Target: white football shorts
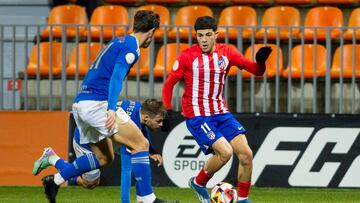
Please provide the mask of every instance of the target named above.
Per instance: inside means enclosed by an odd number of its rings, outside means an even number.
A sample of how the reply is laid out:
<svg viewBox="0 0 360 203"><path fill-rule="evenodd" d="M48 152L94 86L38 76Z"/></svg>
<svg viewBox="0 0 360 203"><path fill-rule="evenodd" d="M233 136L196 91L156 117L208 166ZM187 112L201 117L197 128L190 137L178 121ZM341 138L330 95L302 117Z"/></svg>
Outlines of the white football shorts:
<svg viewBox="0 0 360 203"><path fill-rule="evenodd" d="M108 104L107 101L95 101L87 100L85 101L81 101L72 105L72 109L74 118L78 128L79 128L80 138L80 144L96 143L102 140L107 137L109 137L118 132L118 128L111 130L105 128L105 124L107 117L107 108ZM117 119L117 123L123 124L129 122L130 118L126 112L122 108L118 107L116 111Z"/></svg>

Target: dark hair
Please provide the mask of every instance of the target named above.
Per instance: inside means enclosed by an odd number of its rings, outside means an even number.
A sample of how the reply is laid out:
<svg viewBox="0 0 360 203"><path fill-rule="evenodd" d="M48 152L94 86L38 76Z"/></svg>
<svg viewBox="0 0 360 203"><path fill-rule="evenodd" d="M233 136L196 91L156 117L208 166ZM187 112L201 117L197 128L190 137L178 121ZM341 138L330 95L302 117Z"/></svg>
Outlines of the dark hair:
<svg viewBox="0 0 360 203"><path fill-rule="evenodd" d="M213 29L211 30L216 31L217 29L217 24L216 20L212 17L208 16L204 16L197 18L197 19L195 23L194 27L197 32L197 30L206 29Z"/></svg>
<svg viewBox="0 0 360 203"><path fill-rule="evenodd" d="M158 29L160 24L160 16L152 11L146 10L140 10L135 13L134 18L133 30L135 33L140 32L147 32L153 28Z"/></svg>
<svg viewBox="0 0 360 203"><path fill-rule="evenodd" d="M155 99L147 99L142 103L141 111L142 112L140 113L147 114L151 117L155 117L155 116L160 114L161 116L165 117L166 113L166 109L162 102Z"/></svg>

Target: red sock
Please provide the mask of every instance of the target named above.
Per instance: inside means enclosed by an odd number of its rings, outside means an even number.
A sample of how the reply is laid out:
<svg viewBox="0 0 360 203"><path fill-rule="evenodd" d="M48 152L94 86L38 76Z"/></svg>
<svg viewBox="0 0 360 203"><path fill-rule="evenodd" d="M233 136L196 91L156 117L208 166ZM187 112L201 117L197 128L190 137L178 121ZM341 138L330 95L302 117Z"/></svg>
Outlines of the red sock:
<svg viewBox="0 0 360 203"><path fill-rule="evenodd" d="M207 174L205 170L203 169L205 168L202 168L198 175L195 178L195 183L201 186L205 186L207 183L212 177L212 175Z"/></svg>
<svg viewBox="0 0 360 203"><path fill-rule="evenodd" d="M238 181L238 196L241 198L247 198L250 190L251 182L251 181L246 182L242 182Z"/></svg>

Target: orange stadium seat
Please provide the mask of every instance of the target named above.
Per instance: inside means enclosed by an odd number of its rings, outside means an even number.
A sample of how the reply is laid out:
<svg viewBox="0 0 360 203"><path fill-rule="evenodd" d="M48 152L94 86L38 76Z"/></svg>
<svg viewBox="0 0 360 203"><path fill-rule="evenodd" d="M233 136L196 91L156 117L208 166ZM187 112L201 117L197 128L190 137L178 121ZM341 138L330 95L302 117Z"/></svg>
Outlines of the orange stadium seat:
<svg viewBox="0 0 360 203"><path fill-rule="evenodd" d="M314 65L315 55L316 57L316 64L315 68L316 70L315 75L316 77L323 76L326 74L326 56L327 52L326 48L322 45L317 44L316 47L316 54L314 54L314 50L315 48L314 44L304 44L304 78L309 79L314 77ZM301 44L296 46L292 49L291 68L291 77L294 78L301 78L302 68L302 46ZM290 65L290 61L287 69L283 71L283 77L288 79Z"/></svg>
<svg viewBox="0 0 360 203"><path fill-rule="evenodd" d="M276 45L274 44L267 44L266 46L270 46L273 50L266 62L266 76L267 78L271 78L276 76L277 67L276 64L276 58L279 57L279 66L278 71L280 72L277 74L281 75L283 70L283 56L281 48L279 48L279 55L277 55L276 49ZM255 44L254 47L254 52L252 51L252 47L250 46L246 49L245 56L248 59L255 61L255 57L256 53L261 47L265 46L264 44ZM231 67L231 68L229 72L229 76L235 76L237 73L237 67ZM252 74L246 71L242 71L242 77L245 78L250 78ZM262 78L262 76L255 76L258 78Z"/></svg>
<svg viewBox="0 0 360 203"><path fill-rule="evenodd" d="M232 3L239 4L260 4L269 3L269 0L231 0Z"/></svg>
<svg viewBox="0 0 360 203"><path fill-rule="evenodd" d="M149 10L159 14L160 18L160 27L155 33L155 38L162 38L164 37L164 33L165 31L167 32L170 28L170 13L167 7L159 5L151 4L147 5L146 5L138 7L137 10ZM167 26L167 29L165 30L164 24L165 25Z"/></svg>
<svg viewBox="0 0 360 203"><path fill-rule="evenodd" d="M171 69L179 54L184 50L190 46L186 43L179 43L178 47L176 43L169 43L167 44L166 45L166 55L165 52L165 47L164 45L159 49L156 60L156 64L154 68L154 76L158 78L159 78L163 77L164 73L164 69L166 68L166 73L168 75L171 71ZM165 68L165 59L166 61L166 66Z"/></svg>
<svg viewBox="0 0 360 203"><path fill-rule="evenodd" d="M62 43L58 42L42 42L38 44L33 46L29 59L29 62L27 68L27 72L29 76L35 76L37 75L37 71L39 71L40 75L41 76L45 76L45 77L49 76L50 71L52 71L52 76L60 75L62 71L63 62L62 64L63 57L62 52ZM38 66L38 50L39 52L39 69ZM65 57L65 61L67 62L67 60ZM52 66L50 68L50 62ZM51 46L52 48L49 47Z"/></svg>
<svg viewBox="0 0 360 203"><path fill-rule="evenodd" d="M126 29L129 24L128 13L127 9L123 6L119 5L103 5L105 6L100 6L96 8L93 12L91 16L90 23L91 27L90 28L90 37L96 39L100 39L102 31L102 37L105 39L110 39L117 36L122 36L126 34ZM84 35L87 36L89 33L86 31ZM118 24L120 26L114 26Z"/></svg>
<svg viewBox="0 0 360 203"><path fill-rule="evenodd" d="M137 70L139 67L139 76L141 76L148 75L150 70L150 61L149 54L150 56L149 50L151 49L145 48L140 48L140 57L137 63L131 68L129 73L128 76L132 77L136 77L137 75Z"/></svg>
<svg viewBox="0 0 360 203"><path fill-rule="evenodd" d="M195 22L198 17L205 16L213 16L213 12L212 11L209 7L202 5L189 5L191 6L186 6L182 7L177 11L174 25L177 26L190 26L188 27L178 27L180 28L174 27L168 34L169 38L172 39L176 39L177 33L178 30L180 40L181 39L189 39L189 33L191 37L195 37L195 31L193 28Z"/></svg>
<svg viewBox="0 0 360 203"><path fill-rule="evenodd" d="M182 0L165 0L167 1L161 0L145 0L146 2L151 3L160 3L158 4L165 3L181 3L184 1Z"/></svg>
<svg viewBox="0 0 360 203"><path fill-rule="evenodd" d="M313 0L275 0L275 2L273 3L280 4L309 4L313 2Z"/></svg>
<svg viewBox="0 0 360 203"><path fill-rule="evenodd" d="M356 78L360 78L360 56L359 58L360 52L360 44L355 44L355 49L353 48L353 44L348 44L343 46L343 78L352 78L353 68L352 64L353 62L354 57L353 53L355 50L355 74ZM330 70L330 73L332 78L337 78L337 80L340 76L341 58L341 47L339 46L335 51L333 59L332 66Z"/></svg>
<svg viewBox="0 0 360 203"><path fill-rule="evenodd" d="M66 72L68 76L75 76L77 72L77 68L78 66L78 76L85 76L88 70L94 61L98 54L104 46L99 43L97 43L93 42L89 44L87 42L83 42L78 44L78 55L77 52L77 48L75 45L72 49L70 55L70 59L69 64L66 69ZM76 60L78 57L78 65ZM89 58L89 53L90 51L90 56ZM90 50L89 51L89 46L90 46Z"/></svg>
<svg viewBox="0 0 360 203"><path fill-rule="evenodd" d="M200 4L204 3L207 4L221 4L226 2L228 0L210 0L212 1L206 0L188 0L189 2L190 3L195 4L199 3Z"/></svg>
<svg viewBox="0 0 360 203"><path fill-rule="evenodd" d="M48 26L43 30L41 34L41 38L49 38L50 34L50 26L52 31L52 36L55 38L60 38L62 35L62 30L63 26L51 26L49 25L60 24L66 24L66 34L67 38L75 38L76 36L76 26L73 25L79 25L79 30L78 28L79 34L80 34L85 31L86 27L80 25L84 25L88 23L86 13L84 8L77 5L69 4L70 5L65 5L57 6L51 9L51 10L48 17Z"/></svg>
<svg viewBox="0 0 360 203"><path fill-rule="evenodd" d="M354 31L354 27L358 27L355 32L355 37L358 41L360 38L360 8L357 8L353 10L350 15L348 25L348 29L344 34L344 39L348 40L352 40Z"/></svg>
<svg viewBox="0 0 360 203"><path fill-rule="evenodd" d="M341 4L351 4L359 2L359 0L316 0L319 2L317 3L324 4L338 4L336 5Z"/></svg>
<svg viewBox="0 0 360 203"><path fill-rule="evenodd" d="M265 10L262 19L262 26L300 26L300 14L299 10L294 7L286 6L274 6L276 7L271 7ZM288 28L282 28L278 29L274 28L267 28L266 33L267 39L275 40L278 33L280 40L285 40L290 37L297 38L300 28L291 28L291 35ZM265 28L261 28L256 34L256 39L264 39L265 35Z"/></svg>
<svg viewBox="0 0 360 203"><path fill-rule="evenodd" d="M218 32L219 32L218 37L220 39L225 39L226 35L226 28L221 26L256 26L257 24L257 16L256 11L252 7L246 6L231 6L222 10L219 17L218 27L219 25ZM232 39L237 39L239 29L237 28L228 28L228 38L234 40ZM247 27L243 28L242 29L242 37L245 38L250 38L253 31L255 34L255 29L251 29L250 27L246 28Z"/></svg>
<svg viewBox="0 0 360 203"><path fill-rule="evenodd" d="M342 11L338 8L336 7L332 7L325 6L321 7L315 7L310 9L306 15L305 20L304 27L310 26L321 26L342 27L343 25L343 15ZM306 40L310 40L314 39L314 33L315 29L313 28L305 28L304 31L305 38ZM317 29L317 39L320 40L325 40L326 38L326 29L324 28L319 28L321 29ZM340 29L338 29L332 28L330 32L331 36L332 39L337 38L340 36ZM299 33L299 37L301 38L302 34L303 33Z"/></svg>

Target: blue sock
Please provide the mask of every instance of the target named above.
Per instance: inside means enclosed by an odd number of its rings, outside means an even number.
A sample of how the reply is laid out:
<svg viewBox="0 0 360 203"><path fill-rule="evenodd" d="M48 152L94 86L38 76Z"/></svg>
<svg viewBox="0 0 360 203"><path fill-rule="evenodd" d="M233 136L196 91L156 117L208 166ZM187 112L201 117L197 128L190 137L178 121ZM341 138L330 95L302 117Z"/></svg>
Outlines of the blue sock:
<svg viewBox="0 0 360 203"><path fill-rule="evenodd" d="M126 153L121 153L121 192L121 203L130 203L130 197L131 179L132 168L131 161L131 154Z"/></svg>
<svg viewBox="0 0 360 203"><path fill-rule="evenodd" d="M86 172L96 169L100 168L100 166L99 162L96 157L95 154L91 153L92 154L86 154L79 157L73 162L70 164L69 164L59 172L61 176L65 181L70 179L72 177L78 176Z"/></svg>
<svg viewBox="0 0 360 203"><path fill-rule="evenodd" d="M71 178L70 178L69 182L73 185L77 185L77 178L80 176L76 176Z"/></svg>
<svg viewBox="0 0 360 203"><path fill-rule="evenodd" d="M60 158L60 160L59 158L57 162L56 160L55 167L58 171L59 171L63 169L68 165L71 165L69 163Z"/></svg>
<svg viewBox="0 0 360 203"><path fill-rule="evenodd" d="M132 155L131 161L132 167L136 182L136 194L139 196L145 196L153 193L151 182L151 173L149 157L149 152L147 151L143 151Z"/></svg>

